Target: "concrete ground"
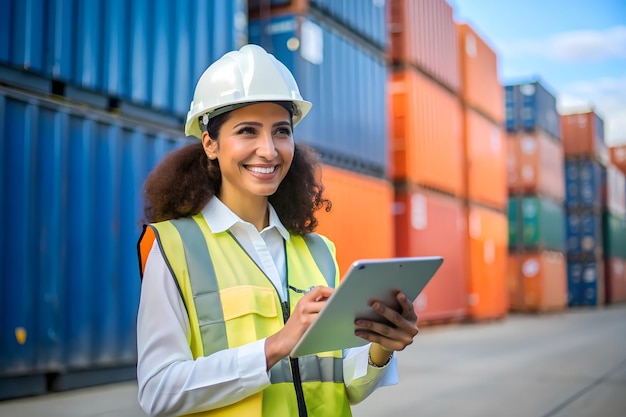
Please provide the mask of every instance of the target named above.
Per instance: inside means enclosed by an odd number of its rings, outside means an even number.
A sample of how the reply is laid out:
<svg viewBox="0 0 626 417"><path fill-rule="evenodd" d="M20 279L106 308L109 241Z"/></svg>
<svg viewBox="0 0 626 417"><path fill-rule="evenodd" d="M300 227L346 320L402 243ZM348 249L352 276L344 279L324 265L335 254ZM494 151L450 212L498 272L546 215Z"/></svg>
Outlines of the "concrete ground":
<svg viewBox="0 0 626 417"><path fill-rule="evenodd" d="M400 366L400 385L379 389L362 403L353 408L354 417L395 416L446 417L460 416L467 417L626 417L626 304L598 309L576 309L545 315L511 315L504 320L488 323L425 327L410 348L398 354ZM128 382L30 398L0 402L0 416L101 417L105 416L136 417L144 416L136 402L136 383Z"/></svg>

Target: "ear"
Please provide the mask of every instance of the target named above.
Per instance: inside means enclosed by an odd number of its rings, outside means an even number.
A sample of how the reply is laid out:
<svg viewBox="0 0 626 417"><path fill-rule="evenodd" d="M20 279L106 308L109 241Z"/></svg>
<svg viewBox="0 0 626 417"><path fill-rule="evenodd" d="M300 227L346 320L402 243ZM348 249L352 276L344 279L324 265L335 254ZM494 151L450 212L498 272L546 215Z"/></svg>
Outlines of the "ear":
<svg viewBox="0 0 626 417"><path fill-rule="evenodd" d="M212 160L216 159L217 155L217 148L218 148L216 140L212 140L209 135L208 132L204 131L202 137L202 141L203 147L208 158Z"/></svg>

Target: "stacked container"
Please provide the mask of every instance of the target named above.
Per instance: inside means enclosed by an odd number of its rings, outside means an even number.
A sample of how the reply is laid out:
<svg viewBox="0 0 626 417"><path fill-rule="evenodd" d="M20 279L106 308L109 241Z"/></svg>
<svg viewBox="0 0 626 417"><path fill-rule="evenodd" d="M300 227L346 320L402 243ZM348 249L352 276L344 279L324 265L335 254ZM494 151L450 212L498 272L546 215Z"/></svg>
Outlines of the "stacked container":
<svg viewBox="0 0 626 417"><path fill-rule="evenodd" d="M507 147L507 176L509 199L508 215L509 241L508 281L511 310L538 312L563 310L567 305L567 287L565 249L565 213L563 205L565 194L563 163L563 145L560 140L559 125L555 98L538 80L528 83L509 85L504 88L505 98L505 125L508 132Z"/></svg>
<svg viewBox="0 0 626 417"><path fill-rule="evenodd" d="M135 325L140 285L135 246L141 230L142 184L153 166L168 152L188 142L183 136L183 121L193 94L193 84L211 62L245 42L247 9L244 1L134 1L130 6L120 1L39 0L25 2L4 0L0 21L0 118L2 141L0 152L0 215L10 220L0 233L0 294L0 328L3 354L0 359L0 399L90 385L107 381L134 378L136 360Z"/></svg>
<svg viewBox="0 0 626 417"><path fill-rule="evenodd" d="M592 112L561 116L561 127L565 156L566 194L566 223L568 274L568 305L573 306L591 305L595 306L605 304L605 269L603 239L603 215L607 206L607 167L608 153L604 141L604 129L602 119ZM610 224L611 213L607 212L605 218ZM618 179L614 177L611 169L611 182Z"/></svg>
<svg viewBox="0 0 626 417"><path fill-rule="evenodd" d="M507 221L506 146L504 132L502 128L504 114L503 92L498 77L498 59L495 52L469 24L456 24L461 80L459 94L461 99L463 164L465 170L463 174L468 220L468 252L469 266L468 293L469 314L474 319L496 318L506 316L509 303L506 282L507 254Z"/></svg>
<svg viewBox="0 0 626 417"><path fill-rule="evenodd" d="M318 212L319 226L316 231L327 236L336 244L340 271L344 274L352 262L360 258L392 258L394 248L392 215L393 187L388 178L387 143L384 139L387 133L387 99L385 94L387 71L384 58L385 21L384 4L376 1L361 2L312 0L276 1L250 1L249 41L262 46L288 67L298 83L302 96L313 103L313 109L294 131L295 141L314 147L322 156L324 164L322 176L326 195L333 203L330 213Z"/></svg>

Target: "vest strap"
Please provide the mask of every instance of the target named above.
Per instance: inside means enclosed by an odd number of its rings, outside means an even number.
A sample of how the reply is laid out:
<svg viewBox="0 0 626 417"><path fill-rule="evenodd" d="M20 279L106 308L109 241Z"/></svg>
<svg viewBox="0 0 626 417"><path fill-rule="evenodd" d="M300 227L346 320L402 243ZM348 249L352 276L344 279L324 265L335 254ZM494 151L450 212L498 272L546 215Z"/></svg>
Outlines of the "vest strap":
<svg viewBox="0 0 626 417"><path fill-rule="evenodd" d="M320 357L313 355L298 358L301 380L303 382L335 382L339 383L343 382L343 365L342 358L330 357ZM270 369L270 379L272 384L289 382L292 383L293 381L289 358L287 357L282 359Z"/></svg>
<svg viewBox="0 0 626 417"><path fill-rule="evenodd" d="M308 233L303 235L303 238L314 260L327 282L329 288L335 288L335 281L336 269L333 255L321 236L315 233Z"/></svg>

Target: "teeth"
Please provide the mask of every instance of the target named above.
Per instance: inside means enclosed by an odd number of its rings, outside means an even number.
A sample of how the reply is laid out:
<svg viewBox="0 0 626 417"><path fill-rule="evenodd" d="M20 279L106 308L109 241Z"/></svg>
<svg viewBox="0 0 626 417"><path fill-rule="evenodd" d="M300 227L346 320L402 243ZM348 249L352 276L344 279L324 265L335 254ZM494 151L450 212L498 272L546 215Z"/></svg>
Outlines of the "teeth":
<svg viewBox="0 0 626 417"><path fill-rule="evenodd" d="M270 173L274 172L276 167L275 166L273 167L248 167L249 170L255 173L266 174L270 174Z"/></svg>

